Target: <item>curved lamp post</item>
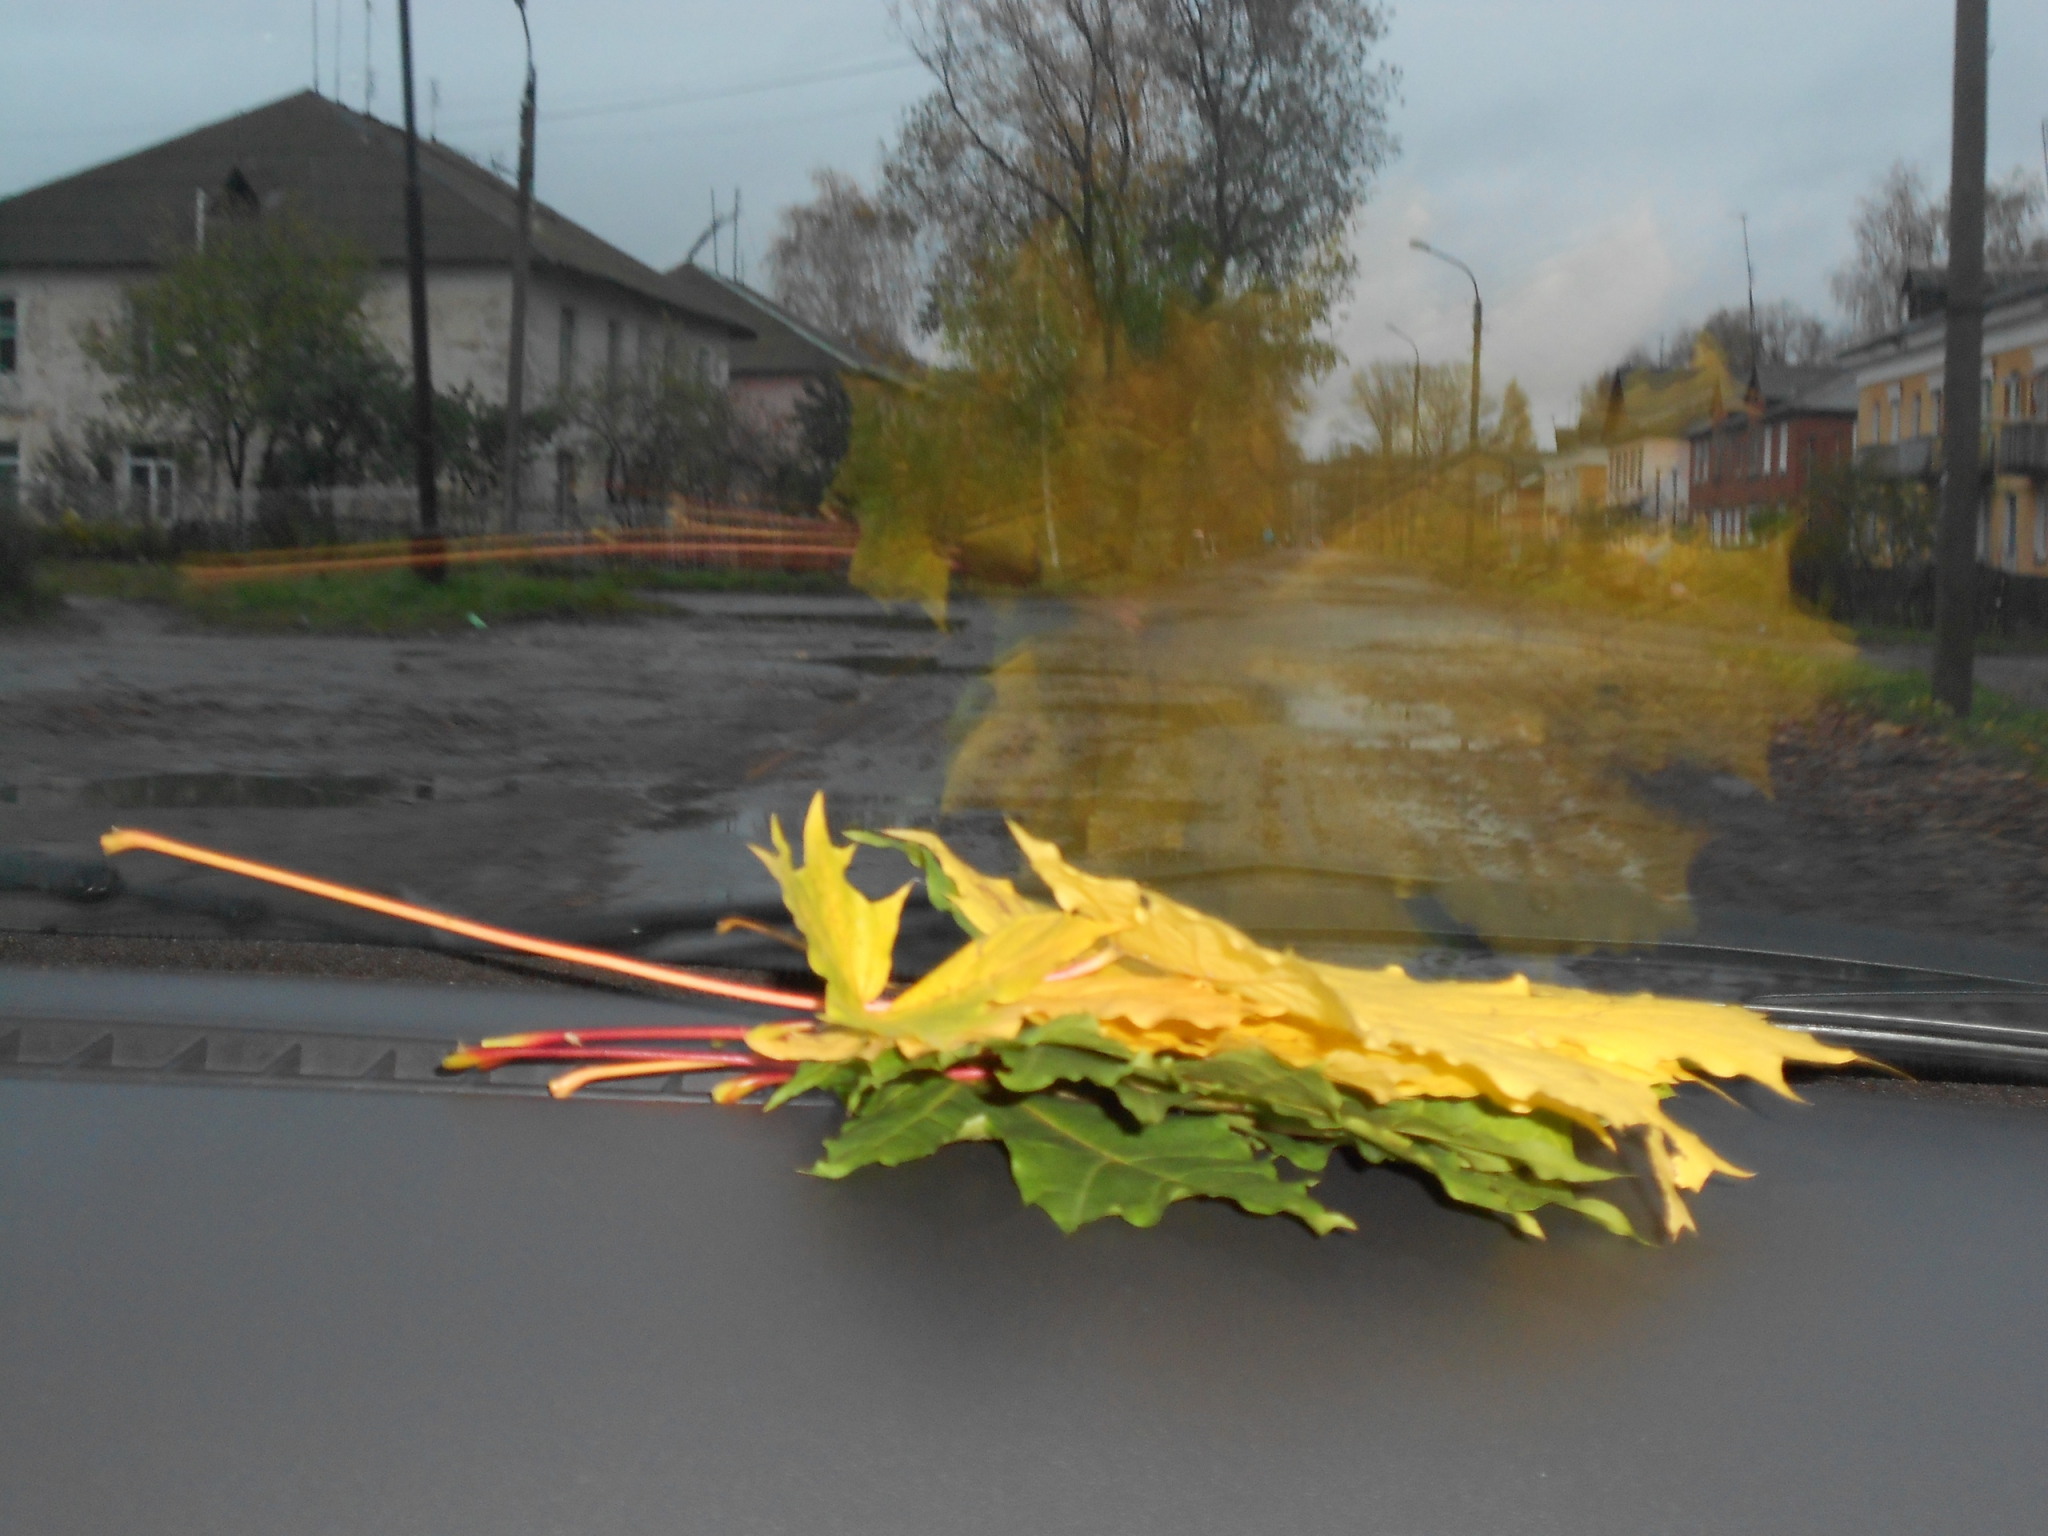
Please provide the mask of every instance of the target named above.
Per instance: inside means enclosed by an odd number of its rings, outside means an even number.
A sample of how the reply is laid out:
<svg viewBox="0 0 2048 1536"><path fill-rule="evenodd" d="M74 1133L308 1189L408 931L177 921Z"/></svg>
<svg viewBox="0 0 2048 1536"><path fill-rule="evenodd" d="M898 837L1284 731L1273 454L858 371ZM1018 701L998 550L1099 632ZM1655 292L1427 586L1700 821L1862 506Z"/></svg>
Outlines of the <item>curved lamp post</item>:
<svg viewBox="0 0 2048 1536"><path fill-rule="evenodd" d="M1482 303L1476 276L1467 265L1457 258L1419 239L1410 239L1411 248L1433 256L1457 268L1471 280L1474 295L1473 318L1473 348L1469 426L1469 447L1476 449L1478 445L1481 389L1481 372Z"/></svg>

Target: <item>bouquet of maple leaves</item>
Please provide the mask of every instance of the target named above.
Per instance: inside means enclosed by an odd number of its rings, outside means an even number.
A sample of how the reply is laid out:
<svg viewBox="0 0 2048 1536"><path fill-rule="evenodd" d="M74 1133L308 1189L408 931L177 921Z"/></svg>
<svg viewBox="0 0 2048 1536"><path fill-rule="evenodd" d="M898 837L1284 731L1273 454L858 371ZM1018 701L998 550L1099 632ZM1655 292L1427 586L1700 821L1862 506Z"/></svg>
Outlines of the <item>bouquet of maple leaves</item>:
<svg viewBox="0 0 2048 1536"><path fill-rule="evenodd" d="M826 993L814 1019L759 1026L746 1037L753 1054L796 1067L768 1101L771 1108L808 1089L837 1095L848 1114L811 1172L836 1179L870 1164L899 1165L964 1140L1002 1143L1021 1195L1068 1231L1107 1215L1149 1227L1178 1199L1221 1197L1256 1215L1290 1214L1320 1234L1355 1225L1314 1198L1315 1181L1337 1152L1420 1167L1453 1198L1539 1237L1538 1211L1562 1206L1622 1235L1636 1235L1624 1211L1594 1191L1618 1173L1581 1154L1626 1138L1638 1146L1669 1236L1693 1227L1682 1194L1735 1169L1665 1111L1675 1084L1703 1077L1749 1077L1787 1095L1785 1063L1844 1064L1854 1057L1732 1005L1596 994L1527 982L1419 982L1397 968L1363 971L1264 948L1233 927L1130 881L1087 875L1013 823L1012 834L1052 901L1038 901L965 863L929 831L851 832L854 841L903 852L921 871L931 903L960 923L966 943L912 986L891 990L892 954L907 887L873 901L846 878L854 847L832 842L821 795L810 804L799 866L778 821L761 857L778 882Z"/></svg>
<svg viewBox="0 0 2048 1536"><path fill-rule="evenodd" d="M1223 1198L1256 1215L1293 1215L1320 1235L1355 1224L1313 1198L1316 1180L1336 1153L1421 1168L1455 1201L1494 1213L1528 1236L1542 1236L1538 1212L1560 1206L1620 1235L1639 1236L1624 1210L1598 1193L1631 1147L1666 1236L1694 1227L1683 1198L1717 1172L1745 1177L1665 1111L1679 1083L1745 1076L1789 1097L1785 1064L1843 1065L1857 1058L1735 1006L1503 982L1417 981L1398 968L1358 970L1263 947L1230 925L1127 880L1088 875L1012 822L1011 831L1050 902L974 869L929 831L850 832L853 841L902 852L921 873L930 901L964 930L963 946L911 986L892 988L894 946L909 885L875 901L846 878L856 848L831 840L822 794L808 808L800 866L777 820L760 858L777 880L824 992L822 999L513 932L143 831L116 828L101 839L106 853L150 850L519 951L799 1013L769 1024L556 1031L491 1039L447 1056L443 1069L460 1072L542 1060L571 1065L549 1085L558 1098L602 1079L739 1069L713 1092L725 1104L767 1091L769 1109L812 1089L837 1095L847 1115L811 1172L836 1179L872 1164L900 1165L961 1141L1001 1142L1021 1194L1067 1231L1108 1215L1147 1227L1183 1198Z"/></svg>

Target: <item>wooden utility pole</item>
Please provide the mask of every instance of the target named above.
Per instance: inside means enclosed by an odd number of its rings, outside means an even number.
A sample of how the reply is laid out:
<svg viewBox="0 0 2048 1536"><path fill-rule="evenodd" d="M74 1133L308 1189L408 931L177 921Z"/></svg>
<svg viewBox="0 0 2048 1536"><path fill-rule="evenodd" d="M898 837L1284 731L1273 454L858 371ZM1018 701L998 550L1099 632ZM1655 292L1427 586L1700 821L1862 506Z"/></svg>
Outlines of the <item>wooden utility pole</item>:
<svg viewBox="0 0 2048 1536"><path fill-rule="evenodd" d="M1931 680L1933 699L1962 718L1968 716L1973 702L1974 637L1977 620L1977 533L1980 517L1980 412L1988 43L1988 0L1956 0L1953 77L1952 154L1945 317L1943 471L1936 548L1936 640Z"/></svg>
<svg viewBox="0 0 2048 1536"><path fill-rule="evenodd" d="M505 500L503 524L505 532L516 532L520 525L523 484L523 401L526 346L537 81L524 0L516 0L526 38L528 64L520 120L520 141L507 384L504 457L502 472Z"/></svg>
<svg viewBox="0 0 2048 1536"><path fill-rule="evenodd" d="M413 69L408 0L399 0L399 10L406 169L405 202L410 323L413 357L413 431L420 531L413 542L417 571L425 579L436 584L446 579L443 541L440 537L436 485L434 396L431 377L422 198L420 186Z"/></svg>

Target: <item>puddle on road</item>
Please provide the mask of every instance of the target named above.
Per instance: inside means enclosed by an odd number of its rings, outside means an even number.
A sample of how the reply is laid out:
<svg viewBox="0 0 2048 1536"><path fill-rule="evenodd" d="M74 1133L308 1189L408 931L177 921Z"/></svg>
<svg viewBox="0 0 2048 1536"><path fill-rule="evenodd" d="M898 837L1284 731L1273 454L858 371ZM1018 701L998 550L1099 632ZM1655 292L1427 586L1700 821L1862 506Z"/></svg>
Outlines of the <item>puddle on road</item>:
<svg viewBox="0 0 2048 1536"><path fill-rule="evenodd" d="M863 673L893 676L936 673L945 670L970 670L978 672L983 669L944 668L938 658L932 656L873 654L855 654L835 657L816 658L821 662Z"/></svg>
<svg viewBox="0 0 2048 1536"><path fill-rule="evenodd" d="M88 782L79 793L81 803L121 809L196 809L233 808L306 809L356 806L385 798L432 799L432 783L415 783L388 776L315 774L297 775L208 772L185 772L108 778Z"/></svg>

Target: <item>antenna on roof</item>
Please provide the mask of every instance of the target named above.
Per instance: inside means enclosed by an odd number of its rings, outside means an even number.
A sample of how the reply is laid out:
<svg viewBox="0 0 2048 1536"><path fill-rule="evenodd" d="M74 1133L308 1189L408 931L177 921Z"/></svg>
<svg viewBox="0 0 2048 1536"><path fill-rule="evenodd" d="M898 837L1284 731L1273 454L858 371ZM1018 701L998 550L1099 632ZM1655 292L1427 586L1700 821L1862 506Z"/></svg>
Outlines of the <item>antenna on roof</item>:
<svg viewBox="0 0 2048 1536"><path fill-rule="evenodd" d="M722 219L718 209L714 187L710 192L710 202L712 217L710 228L714 274L720 273L720 251L718 233L722 223Z"/></svg>
<svg viewBox="0 0 2048 1536"><path fill-rule="evenodd" d="M1754 295L1754 272L1748 232L1747 216L1745 212L1741 218L1747 279L1749 336L1751 350L1748 389L1749 395L1758 397L1761 393L1758 372L1760 345Z"/></svg>
<svg viewBox="0 0 2048 1536"><path fill-rule="evenodd" d="M744 281L744 275L740 242L740 227L741 197L740 190L736 185L734 194L732 225L733 277L738 281Z"/></svg>
<svg viewBox="0 0 2048 1536"><path fill-rule="evenodd" d="M320 38L318 0L311 0L311 40L312 88L315 94L319 94L321 85L319 42Z"/></svg>
<svg viewBox="0 0 2048 1536"><path fill-rule="evenodd" d="M438 79L430 79L430 139L438 143L438 124L439 90Z"/></svg>
<svg viewBox="0 0 2048 1536"><path fill-rule="evenodd" d="M364 36L364 116L371 116L375 81L372 59L373 29L373 0L364 0L365 29Z"/></svg>
<svg viewBox="0 0 2048 1536"><path fill-rule="evenodd" d="M342 103L343 20L345 8L340 0L335 0L334 13L333 84L333 99L338 104Z"/></svg>

